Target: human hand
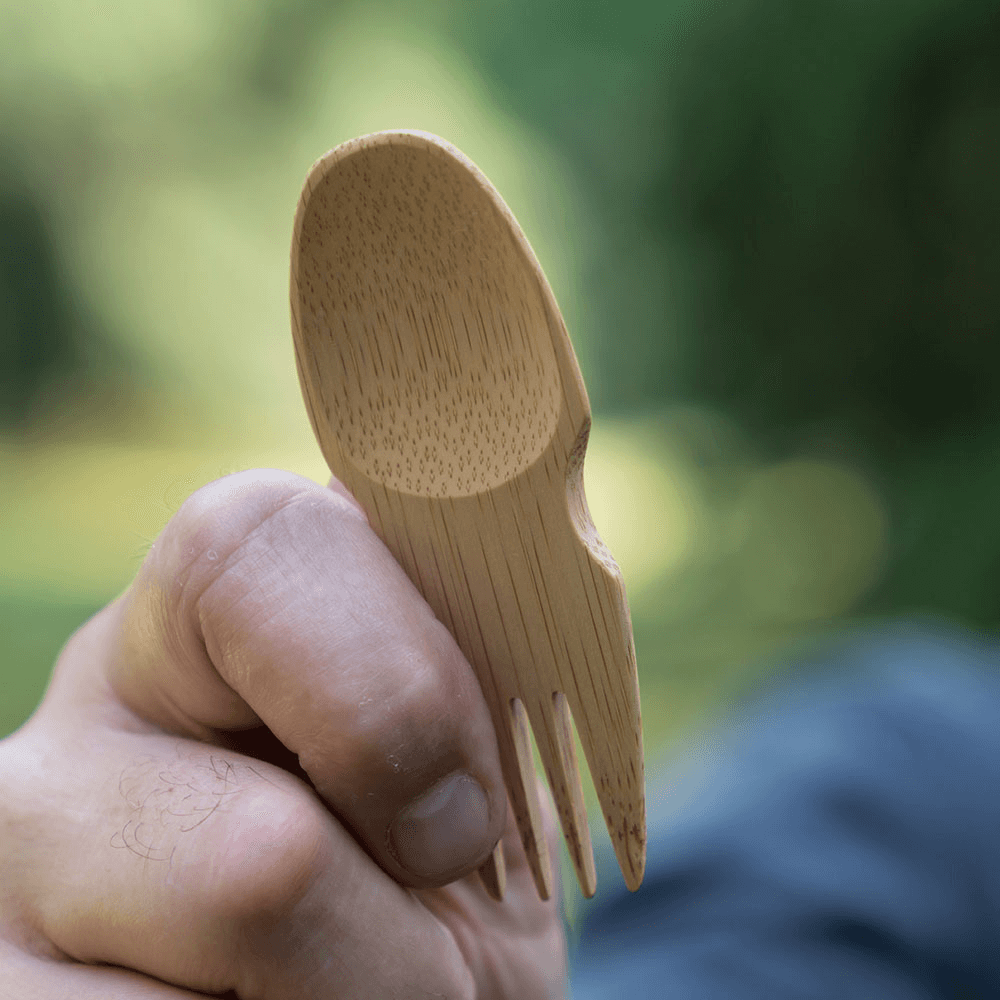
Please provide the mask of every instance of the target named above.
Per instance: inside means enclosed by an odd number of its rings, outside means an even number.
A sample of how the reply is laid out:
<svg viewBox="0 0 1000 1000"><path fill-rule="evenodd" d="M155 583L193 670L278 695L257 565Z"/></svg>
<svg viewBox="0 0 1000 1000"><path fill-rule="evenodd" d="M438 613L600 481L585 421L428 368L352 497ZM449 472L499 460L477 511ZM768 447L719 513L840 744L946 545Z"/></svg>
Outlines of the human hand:
<svg viewBox="0 0 1000 1000"><path fill-rule="evenodd" d="M256 1000L425 997L523 999L563 996L565 950L556 902L540 902L507 810L494 733L478 683L460 651L337 482L326 488L288 473L259 471L226 477L193 494L156 541L130 589L74 634L62 653L42 705L24 727L0 745L0 995L36 998L151 1000L221 994ZM503 904L489 898L474 872L503 834L509 881Z"/></svg>

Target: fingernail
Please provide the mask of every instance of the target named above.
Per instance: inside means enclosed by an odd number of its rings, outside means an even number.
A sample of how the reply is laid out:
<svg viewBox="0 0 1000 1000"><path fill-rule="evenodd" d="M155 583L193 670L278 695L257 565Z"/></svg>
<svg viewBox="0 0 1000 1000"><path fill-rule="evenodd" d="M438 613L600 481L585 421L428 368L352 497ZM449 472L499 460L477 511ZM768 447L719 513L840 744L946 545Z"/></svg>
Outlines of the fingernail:
<svg viewBox="0 0 1000 1000"><path fill-rule="evenodd" d="M414 803L403 809L393 822L390 833L393 852L400 864L414 875L423 878L440 877L469 868L489 852L489 811L487 795L481 785L468 774L452 774L438 783Z"/></svg>

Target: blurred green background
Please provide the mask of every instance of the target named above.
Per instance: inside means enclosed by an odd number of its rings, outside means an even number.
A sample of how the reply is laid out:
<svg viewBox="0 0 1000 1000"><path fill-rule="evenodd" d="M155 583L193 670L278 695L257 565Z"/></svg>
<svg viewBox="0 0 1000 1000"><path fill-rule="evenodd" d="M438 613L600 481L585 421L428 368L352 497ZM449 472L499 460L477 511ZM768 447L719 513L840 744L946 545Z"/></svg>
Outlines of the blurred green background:
<svg viewBox="0 0 1000 1000"><path fill-rule="evenodd" d="M635 623L649 755L670 747L775 668L784 651L848 621L918 613L994 628L1000 596L1000 424L994 380L1000 353L1000 16L987 0L798 3L787 0L581 4L564 0L457 2L147 0L118 7L61 0L0 5L0 734L16 727L36 705L57 650L76 626L127 584L152 540L189 491L220 474L259 464L325 477L296 386L287 315L288 242L300 185L312 161L341 140L386 127L425 128L448 138L479 163L515 211L547 271L578 349L596 413L585 477L593 515L627 576Z"/></svg>

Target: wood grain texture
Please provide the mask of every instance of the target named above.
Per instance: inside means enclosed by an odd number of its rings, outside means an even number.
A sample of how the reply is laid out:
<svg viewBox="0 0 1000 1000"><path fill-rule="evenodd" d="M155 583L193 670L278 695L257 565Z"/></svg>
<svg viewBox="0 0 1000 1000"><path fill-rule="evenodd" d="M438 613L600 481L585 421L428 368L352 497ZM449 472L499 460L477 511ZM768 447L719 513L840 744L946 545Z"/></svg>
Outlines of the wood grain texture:
<svg viewBox="0 0 1000 1000"><path fill-rule="evenodd" d="M350 141L316 161L306 181L295 219L291 259L291 314L299 374L310 419L328 464L361 503L379 534L474 666L494 720L509 794L538 890L546 899L552 890L552 871L540 819L529 732L533 732L582 890L592 896L596 879L572 732L576 726L626 883L634 890L641 881L645 856L644 777L637 677L629 614L621 574L593 528L583 491L582 468L591 417L585 389L559 310L530 246L508 208L481 172L455 148L428 133L390 131ZM502 893L502 871L485 874Z"/></svg>

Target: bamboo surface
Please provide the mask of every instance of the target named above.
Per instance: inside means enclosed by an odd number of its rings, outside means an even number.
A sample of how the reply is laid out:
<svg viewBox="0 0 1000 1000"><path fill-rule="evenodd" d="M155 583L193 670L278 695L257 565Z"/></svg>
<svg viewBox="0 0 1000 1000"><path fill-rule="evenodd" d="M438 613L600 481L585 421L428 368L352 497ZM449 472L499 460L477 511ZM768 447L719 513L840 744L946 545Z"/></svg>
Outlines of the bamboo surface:
<svg viewBox="0 0 1000 1000"><path fill-rule="evenodd" d="M291 309L298 370L310 419L329 467L363 505L375 529L455 639L476 671L496 729L508 792L539 894L548 899L554 881L539 811L529 731L533 732L582 891L592 896L596 878L573 735L575 723L626 884L634 890L642 879L645 855L644 778L638 687L629 613L621 574L590 521L581 472L591 418L586 392L562 318L539 264L512 214L484 175L456 148L424 132L388 132L352 139L317 161L307 178L296 216L292 246ZM503 893L503 863L498 851L482 877L495 896Z"/></svg>

